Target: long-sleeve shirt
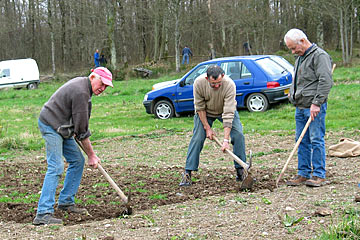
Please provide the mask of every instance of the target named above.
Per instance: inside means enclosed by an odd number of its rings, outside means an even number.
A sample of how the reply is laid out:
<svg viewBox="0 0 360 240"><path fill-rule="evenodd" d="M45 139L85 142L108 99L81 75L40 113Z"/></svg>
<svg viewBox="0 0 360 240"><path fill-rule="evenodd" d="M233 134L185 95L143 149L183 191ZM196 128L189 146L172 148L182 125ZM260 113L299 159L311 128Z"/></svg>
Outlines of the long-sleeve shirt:
<svg viewBox="0 0 360 240"><path fill-rule="evenodd" d="M236 88L235 84L232 79L225 75L222 80L222 84L220 88L216 90L212 89L206 77L206 74L202 74L195 80L193 88L194 95L194 99L195 111L206 111L208 117L217 117L221 116L223 120L223 127L232 127L232 123L236 109L237 104L236 101Z"/></svg>
<svg viewBox="0 0 360 240"><path fill-rule="evenodd" d="M88 77L76 77L78 78L71 79L57 90L44 105L40 113L39 119L44 123L50 126L65 138L71 137L75 134L76 138L81 141L82 140L89 137L91 134L89 130L89 120L91 113L92 103L91 105L92 87Z"/></svg>
<svg viewBox="0 0 360 240"><path fill-rule="evenodd" d="M191 50L189 49L191 48L185 47L182 51L182 55L187 55L192 56L193 55Z"/></svg>

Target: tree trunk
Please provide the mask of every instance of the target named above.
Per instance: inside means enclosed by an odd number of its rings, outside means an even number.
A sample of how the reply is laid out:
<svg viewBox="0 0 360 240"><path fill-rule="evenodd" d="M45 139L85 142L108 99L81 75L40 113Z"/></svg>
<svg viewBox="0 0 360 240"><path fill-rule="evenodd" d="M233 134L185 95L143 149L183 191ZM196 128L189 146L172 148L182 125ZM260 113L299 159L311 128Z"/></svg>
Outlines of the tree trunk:
<svg viewBox="0 0 360 240"><path fill-rule="evenodd" d="M36 49L35 42L36 44L35 26L35 9L34 0L29 0L29 15L30 31L31 41L30 39L31 45L30 43L31 47L30 52L32 53L30 54L32 58L35 58L35 53Z"/></svg>
<svg viewBox="0 0 360 240"><path fill-rule="evenodd" d="M159 18L155 17L154 26L154 48L153 61L156 62L157 60L158 54L159 48L158 50L159 44L159 34L160 36L159 30L159 26L158 19Z"/></svg>
<svg viewBox="0 0 360 240"><path fill-rule="evenodd" d="M223 18L222 17L221 24L221 31L222 35L220 36L222 36L221 40L221 44L223 52L223 53L226 57L228 50L227 52L226 43L226 35L225 22Z"/></svg>
<svg viewBox="0 0 360 240"><path fill-rule="evenodd" d="M63 72L66 72L67 68L67 54L66 35L66 17L67 15L66 2L61 0L58 0L59 4L60 13L61 17L61 38L62 52L62 56Z"/></svg>
<svg viewBox="0 0 360 240"><path fill-rule="evenodd" d="M214 42L214 21L212 17L211 4L211 0L209 0L207 1L208 11L208 16L210 24L210 40L209 44L210 50L210 58L212 59L216 57L215 55Z"/></svg>
<svg viewBox="0 0 360 240"><path fill-rule="evenodd" d="M180 6L181 0L170 0L169 6L174 17L175 26L174 27L174 38L175 56L176 72L180 72L180 50L179 52L180 46L180 32L179 28L180 16Z"/></svg>
<svg viewBox="0 0 360 240"><path fill-rule="evenodd" d="M161 41L159 55L158 60L161 60L163 58L165 50L165 46L167 45L167 18L166 14L163 14L162 19L162 24L161 37ZM165 59L167 56L168 55L165 55Z"/></svg>
<svg viewBox="0 0 360 240"><path fill-rule="evenodd" d="M317 37L316 35L317 39L317 44L322 48L324 48L324 40L323 27L322 14L319 14L317 18L318 21L316 29L317 31L316 30Z"/></svg>
<svg viewBox="0 0 360 240"><path fill-rule="evenodd" d="M48 14L48 23L50 32L51 50L51 56L52 74L55 75L56 73L55 54L55 45L54 38L53 21L52 12L53 8L52 7L51 0L47 0Z"/></svg>
<svg viewBox="0 0 360 240"><path fill-rule="evenodd" d="M177 10L175 16L175 50L176 68L176 72L180 72L180 50L179 52L180 46L180 39L179 22L179 9L177 6Z"/></svg>
<svg viewBox="0 0 360 240"><path fill-rule="evenodd" d="M124 7L122 1L118 1L119 7L119 16L120 20L119 29L122 45L122 60L124 65L124 69L128 67L128 59L127 54L128 56L126 37L125 23L126 21L125 16L125 12Z"/></svg>
<svg viewBox="0 0 360 240"><path fill-rule="evenodd" d="M107 40L109 47L111 55L111 69L114 71L116 71L117 67L117 60L116 56L117 52L116 50L115 43L114 35L115 29L116 15L117 5L116 0L107 0L108 20L107 18L108 38Z"/></svg>

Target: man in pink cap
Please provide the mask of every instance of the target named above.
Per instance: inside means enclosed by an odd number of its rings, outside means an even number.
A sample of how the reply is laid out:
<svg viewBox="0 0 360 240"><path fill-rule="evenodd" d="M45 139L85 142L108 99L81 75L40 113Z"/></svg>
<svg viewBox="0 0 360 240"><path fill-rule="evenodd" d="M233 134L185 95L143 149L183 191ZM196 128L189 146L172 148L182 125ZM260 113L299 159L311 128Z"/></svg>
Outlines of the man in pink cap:
<svg viewBox="0 0 360 240"><path fill-rule="evenodd" d="M51 224L62 224L62 220L54 217L55 194L58 182L64 170L64 165L63 156L69 164L67 169L63 187L59 196L57 209L77 214L88 214L86 209L75 206L74 197L78 190L81 181L85 159L75 141L74 136L83 146L84 150L88 157L88 165L96 169L100 160L95 153L89 138L91 134L89 130L89 120L91 113L91 98L93 94L99 95L109 86L113 87L112 80L112 74L107 68L101 67L90 70L93 72L87 77L78 77L70 80L58 89L45 104L40 113L38 124L41 134L45 141L47 162L48 166L43 184L40 198L38 203L37 214L33 222L34 225Z"/></svg>

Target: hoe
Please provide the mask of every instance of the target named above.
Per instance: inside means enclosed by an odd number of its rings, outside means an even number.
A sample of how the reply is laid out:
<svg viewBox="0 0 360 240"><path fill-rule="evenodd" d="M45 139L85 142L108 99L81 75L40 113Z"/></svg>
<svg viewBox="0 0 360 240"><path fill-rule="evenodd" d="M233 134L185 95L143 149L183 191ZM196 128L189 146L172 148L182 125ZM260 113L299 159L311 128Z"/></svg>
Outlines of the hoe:
<svg viewBox="0 0 360 240"><path fill-rule="evenodd" d="M251 175L249 171L250 168L252 164L252 158L251 153L250 151L250 156L249 165L244 162L237 156L231 151L228 149L224 150L235 159L234 160L243 167L244 171L244 173L243 173L245 177L241 184L240 189L243 190L250 190L252 187L255 181L255 180ZM213 138L217 144L221 147L222 145L218 138L215 136L213 136Z"/></svg>
<svg viewBox="0 0 360 240"><path fill-rule="evenodd" d="M126 211L125 209L120 215L131 215L132 213L132 209L130 205L130 202L131 192L129 192L129 197L126 196L123 192L113 180L110 176L99 163L97 167L102 174L114 189L120 197L124 203L126 207ZM75 139L77 143L84 152L85 152L81 142L79 141L75 138Z"/></svg>

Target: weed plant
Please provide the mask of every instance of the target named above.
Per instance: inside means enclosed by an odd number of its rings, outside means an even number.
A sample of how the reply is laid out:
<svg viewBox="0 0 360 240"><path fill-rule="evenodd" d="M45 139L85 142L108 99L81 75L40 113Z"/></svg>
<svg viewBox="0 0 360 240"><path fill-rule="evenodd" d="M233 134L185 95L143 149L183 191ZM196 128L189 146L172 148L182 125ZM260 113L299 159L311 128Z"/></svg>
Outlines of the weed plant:
<svg viewBox="0 0 360 240"><path fill-rule="evenodd" d="M345 211L341 221L338 224L330 225L327 229L323 230L322 234L316 239L321 240L325 240L346 239L360 239L360 214L358 210L352 208Z"/></svg>

